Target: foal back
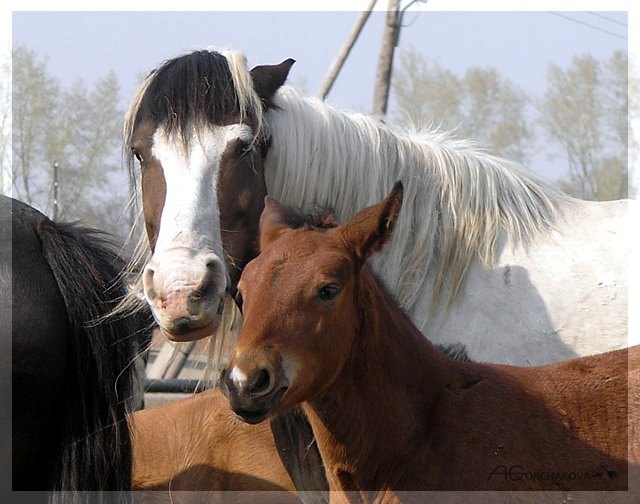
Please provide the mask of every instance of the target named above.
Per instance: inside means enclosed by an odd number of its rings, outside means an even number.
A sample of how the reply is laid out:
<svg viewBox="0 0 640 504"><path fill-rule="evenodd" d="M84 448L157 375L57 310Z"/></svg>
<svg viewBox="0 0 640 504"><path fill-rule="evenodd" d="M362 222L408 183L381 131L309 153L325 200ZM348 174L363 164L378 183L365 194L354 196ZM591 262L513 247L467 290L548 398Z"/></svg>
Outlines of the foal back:
<svg viewBox="0 0 640 504"><path fill-rule="evenodd" d="M435 460L467 461L463 464L453 462L450 475L456 489L526 490L531 489L580 489L584 490L625 489L629 483L633 487L640 462L640 346L583 358L541 367L519 367L460 363L458 374L447 384L447 406L439 411L440 418L449 418L435 435L444 440L438 448L439 456L430 451L430 456Z"/></svg>

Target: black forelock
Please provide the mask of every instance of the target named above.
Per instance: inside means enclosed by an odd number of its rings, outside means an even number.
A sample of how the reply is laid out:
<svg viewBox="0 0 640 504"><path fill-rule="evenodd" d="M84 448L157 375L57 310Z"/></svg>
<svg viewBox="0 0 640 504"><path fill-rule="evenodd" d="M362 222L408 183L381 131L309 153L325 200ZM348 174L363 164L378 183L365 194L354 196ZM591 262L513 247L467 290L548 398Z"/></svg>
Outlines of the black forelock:
<svg viewBox="0 0 640 504"><path fill-rule="evenodd" d="M168 60L150 74L150 80L142 98L135 119L136 125L143 121L151 121L157 124L161 124L171 132L186 136L190 125L211 124L220 123L227 115L240 112L238 99L227 60L222 54L206 50L200 50Z"/></svg>

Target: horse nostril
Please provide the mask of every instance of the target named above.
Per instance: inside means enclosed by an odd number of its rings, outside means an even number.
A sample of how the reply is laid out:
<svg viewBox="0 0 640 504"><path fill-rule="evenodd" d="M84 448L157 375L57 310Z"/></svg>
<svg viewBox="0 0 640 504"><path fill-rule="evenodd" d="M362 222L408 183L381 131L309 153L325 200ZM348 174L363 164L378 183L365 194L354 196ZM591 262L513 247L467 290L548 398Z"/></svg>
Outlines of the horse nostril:
<svg viewBox="0 0 640 504"><path fill-rule="evenodd" d="M198 289L191 295L192 300L198 301L202 298L213 298L220 295L224 287L224 268L220 260L216 257L206 261L206 274Z"/></svg>
<svg viewBox="0 0 640 504"><path fill-rule="evenodd" d="M153 285L153 281L155 272L153 268L148 266L144 269L143 278L143 286L144 292L148 300L152 301L156 299L157 295Z"/></svg>
<svg viewBox="0 0 640 504"><path fill-rule="evenodd" d="M213 297L217 295L219 291L218 287L213 279L209 278L201 287L198 292L193 294L192 297L196 298L202 298Z"/></svg>
<svg viewBox="0 0 640 504"><path fill-rule="evenodd" d="M172 324L172 332L175 334L182 334L188 332L192 327L190 319L186 317L181 317L174 320Z"/></svg>
<svg viewBox="0 0 640 504"><path fill-rule="evenodd" d="M268 370L263 368L259 372L256 379L252 385L248 387L248 393L255 395L260 395L265 394L271 391L274 382L272 374Z"/></svg>

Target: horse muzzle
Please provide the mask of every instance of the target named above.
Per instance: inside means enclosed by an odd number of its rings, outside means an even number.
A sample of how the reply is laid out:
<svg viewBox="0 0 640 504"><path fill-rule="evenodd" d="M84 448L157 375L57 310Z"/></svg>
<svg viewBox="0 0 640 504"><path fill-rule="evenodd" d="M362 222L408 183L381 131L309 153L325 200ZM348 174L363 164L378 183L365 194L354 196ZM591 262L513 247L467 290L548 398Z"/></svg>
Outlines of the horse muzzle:
<svg viewBox="0 0 640 504"><path fill-rule="evenodd" d="M252 367L242 366L238 364L228 366L222 371L220 379L220 387L223 393L229 400L231 409L240 419L250 424L256 424L265 420L278 406L281 398L288 388L288 381L280 368L262 363Z"/></svg>
<svg viewBox="0 0 640 504"><path fill-rule="evenodd" d="M207 337L215 333L221 323L227 284L225 266L216 254L204 254L193 256L179 249L168 256L154 257L145 268L143 275L143 284L145 297L164 336L173 341L191 341Z"/></svg>

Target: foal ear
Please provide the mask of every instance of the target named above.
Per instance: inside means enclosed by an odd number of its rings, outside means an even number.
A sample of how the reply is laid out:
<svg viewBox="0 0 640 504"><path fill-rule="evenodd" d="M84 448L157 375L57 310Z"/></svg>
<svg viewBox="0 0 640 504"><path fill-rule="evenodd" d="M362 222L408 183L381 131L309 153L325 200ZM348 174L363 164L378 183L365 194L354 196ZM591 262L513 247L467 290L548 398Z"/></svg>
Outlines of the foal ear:
<svg viewBox="0 0 640 504"><path fill-rule="evenodd" d="M260 250L263 250L270 243L276 240L285 230L297 228L301 226L301 216L287 207L281 204L276 200L270 196L266 196L264 209L261 215L259 223L260 237Z"/></svg>
<svg viewBox="0 0 640 504"><path fill-rule="evenodd" d="M267 109L271 104L271 100L276 91L283 85L287 78L291 67L296 61L290 58L277 65L263 65L254 67L250 72L253 82L255 91L261 99Z"/></svg>
<svg viewBox="0 0 640 504"><path fill-rule="evenodd" d="M386 198L377 204L363 209L342 227L342 236L355 255L358 260L364 263L371 254L380 250L390 237L400 212L403 198L403 187L401 182L397 181Z"/></svg>

